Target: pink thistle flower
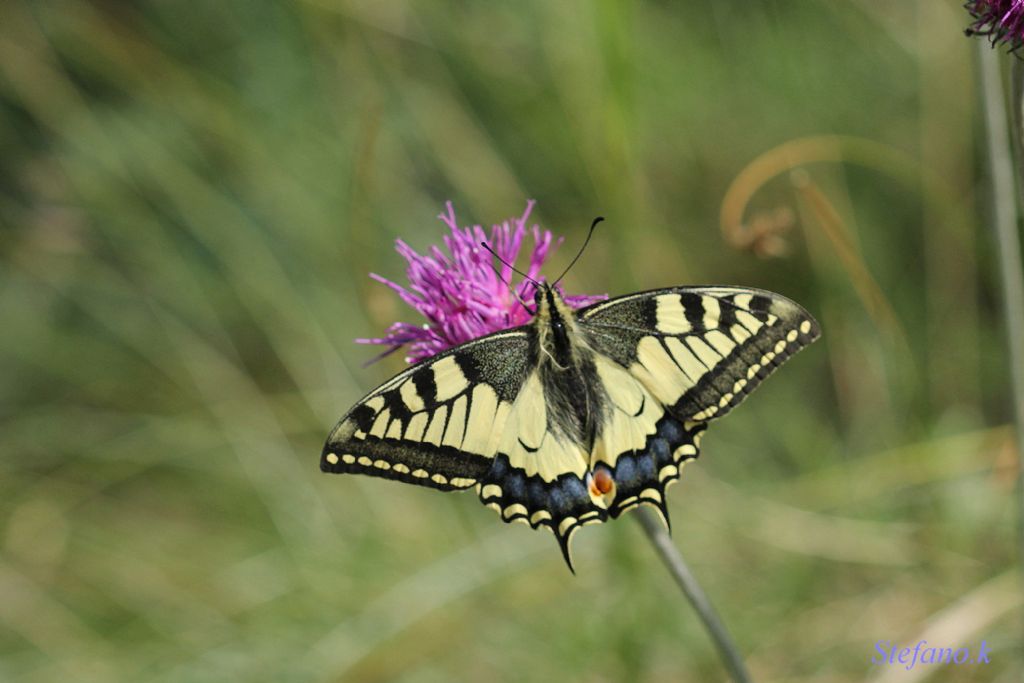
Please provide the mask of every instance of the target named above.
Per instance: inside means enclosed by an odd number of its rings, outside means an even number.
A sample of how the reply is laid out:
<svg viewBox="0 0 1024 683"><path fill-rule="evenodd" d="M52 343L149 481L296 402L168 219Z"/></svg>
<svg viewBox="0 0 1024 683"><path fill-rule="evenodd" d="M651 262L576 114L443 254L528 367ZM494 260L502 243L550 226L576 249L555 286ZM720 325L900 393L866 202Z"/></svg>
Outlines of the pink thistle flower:
<svg viewBox="0 0 1024 683"><path fill-rule="evenodd" d="M965 6L975 20L965 32L969 35L981 35L988 36L993 46L999 43L1007 44L1012 52L1017 51L1024 43L1024 0L969 0Z"/></svg>
<svg viewBox="0 0 1024 683"><path fill-rule="evenodd" d="M494 332L526 324L533 316L520 301L532 302L536 286L526 278L513 285L513 268L504 264L499 265L500 279L492 266L494 257L479 245L484 241L508 264L515 264L527 232L527 221L536 201L530 200L521 216L492 227L489 240L481 225L459 229L451 201L446 203L446 212L438 216L451 231L443 239L447 251L432 246L427 255L418 254L401 239L396 240L396 250L408 261L407 274L410 283L406 288L371 272L371 277L395 290L402 299L429 321L422 325L400 322L392 324L383 338L355 339L357 343L378 344L390 347L383 356L409 344L406 362L414 363L430 357L446 349ZM533 245L526 274L535 281L545 260L563 240L555 241L551 232L534 224L531 228ZM586 296L563 296L565 302L575 309L606 299L608 295ZM514 293L505 282L512 284Z"/></svg>

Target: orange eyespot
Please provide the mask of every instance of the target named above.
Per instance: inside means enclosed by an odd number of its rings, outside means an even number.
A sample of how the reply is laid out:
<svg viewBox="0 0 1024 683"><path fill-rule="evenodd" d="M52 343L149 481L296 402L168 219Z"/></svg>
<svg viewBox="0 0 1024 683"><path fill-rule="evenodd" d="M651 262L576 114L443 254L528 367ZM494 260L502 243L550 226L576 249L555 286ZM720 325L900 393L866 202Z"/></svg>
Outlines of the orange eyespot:
<svg viewBox="0 0 1024 683"><path fill-rule="evenodd" d="M594 470L592 484L599 495L605 495L612 491L614 484L614 480L610 472L606 468L600 467Z"/></svg>

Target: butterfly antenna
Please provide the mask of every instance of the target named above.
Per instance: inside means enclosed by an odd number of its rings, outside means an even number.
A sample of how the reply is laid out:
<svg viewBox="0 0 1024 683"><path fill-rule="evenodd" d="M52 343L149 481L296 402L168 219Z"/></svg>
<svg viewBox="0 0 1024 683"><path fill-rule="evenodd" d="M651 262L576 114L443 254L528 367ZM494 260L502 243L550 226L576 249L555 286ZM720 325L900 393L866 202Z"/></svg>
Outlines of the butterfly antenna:
<svg viewBox="0 0 1024 683"><path fill-rule="evenodd" d="M503 259L485 242L480 242L481 246L485 248L489 252L500 262L535 285L538 289L542 288L541 284L531 277Z"/></svg>
<svg viewBox="0 0 1024 683"><path fill-rule="evenodd" d="M574 258L563 272L555 281L552 285L553 286L557 285L560 281L574 265L578 260L587 246L597 225L604 220L604 216L598 216L593 221L591 225L586 239Z"/></svg>
<svg viewBox="0 0 1024 683"><path fill-rule="evenodd" d="M509 282L505 280L501 273L492 262L491 266L499 280L507 287L514 297L523 308L532 315L536 315L536 311L529 306L520 296L518 292Z"/></svg>

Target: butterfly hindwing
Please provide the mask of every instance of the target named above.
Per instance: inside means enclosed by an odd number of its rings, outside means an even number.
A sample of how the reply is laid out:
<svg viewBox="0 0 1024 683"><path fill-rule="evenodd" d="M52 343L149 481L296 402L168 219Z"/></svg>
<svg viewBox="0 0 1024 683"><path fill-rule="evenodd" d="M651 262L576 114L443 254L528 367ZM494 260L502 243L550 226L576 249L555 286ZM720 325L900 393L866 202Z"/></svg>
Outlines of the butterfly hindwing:
<svg viewBox="0 0 1024 683"><path fill-rule="evenodd" d="M556 537L568 564L572 566L569 546L572 535L583 524L604 521L607 511L595 505L589 494L585 479L589 464L589 455L581 445L559 433L553 424L555 408L547 401L538 373L534 372L526 380L504 424L493 467L479 484L478 490L482 502L496 511L505 522L522 521L533 527L548 526Z"/></svg>
<svg viewBox="0 0 1024 683"><path fill-rule="evenodd" d="M723 416L745 398L765 378L786 359L821 335L816 321L800 306L779 294L748 288L712 286L672 288L629 295L593 305L579 312L580 323L588 332L597 351L610 357L641 381L674 417L682 421L705 422Z"/></svg>
<svg viewBox="0 0 1024 683"><path fill-rule="evenodd" d="M669 523L665 494L667 487L679 477L684 463L697 457L700 436L705 426L701 423L683 422L673 417L644 384L612 359L597 355L598 374L608 391L610 408L607 412L601 435L595 445L594 464L607 467L615 484L614 494L607 502L609 516L614 518L641 503L656 507L667 527Z"/></svg>
<svg viewBox="0 0 1024 683"><path fill-rule="evenodd" d="M571 472L564 473L549 481L538 475L528 475L524 469L512 465L508 456L498 452L492 468L478 486L481 501L496 511L505 522L521 521L535 528L546 525L555 536L567 563L572 570L570 543L573 535L583 525L604 522L608 511L596 505L589 493L585 478Z"/></svg>
<svg viewBox="0 0 1024 683"><path fill-rule="evenodd" d="M698 457L700 438L705 428L704 423L681 422L666 411L655 427L655 431L649 436L643 449L623 452L618 456L613 474L616 485L616 495L609 509L610 516L616 518L626 511L642 504L647 504L657 509L666 527L670 526L666 496L667 488L679 478L686 463Z"/></svg>
<svg viewBox="0 0 1024 683"><path fill-rule="evenodd" d="M328 439L321 456L321 469L326 472L367 474L445 490L462 489L472 486L491 469L498 436L527 374L527 334L519 329L493 334L454 348L409 368L366 396L339 421Z"/></svg>

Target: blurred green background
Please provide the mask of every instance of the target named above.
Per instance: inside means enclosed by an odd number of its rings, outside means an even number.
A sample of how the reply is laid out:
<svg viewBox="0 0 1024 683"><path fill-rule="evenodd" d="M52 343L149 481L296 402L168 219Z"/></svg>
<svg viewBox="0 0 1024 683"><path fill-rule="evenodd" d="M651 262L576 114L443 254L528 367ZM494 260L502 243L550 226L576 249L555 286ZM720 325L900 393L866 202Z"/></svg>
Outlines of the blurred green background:
<svg viewBox="0 0 1024 683"><path fill-rule="evenodd" d="M708 433L700 461L671 493L674 536L737 639L758 681L1002 681L1016 677L1021 595L1014 580L1012 538L1014 455L976 73L976 44L962 35L968 19L958 0L717 0L713 2L397 3L362 0L89 1L4 0L0 19L0 681L721 681L725 674L706 637L632 518L588 529L576 537L578 577L568 574L551 535L502 523L470 494L444 494L381 480L320 475L317 458L328 430L353 401L401 367L400 354L364 369L375 350L351 342L416 316L367 272L404 280L396 237L422 250L444 235L436 216L450 198L463 224L500 222L537 198L535 218L568 240L547 271L564 267L596 214L608 218L566 285L570 293L622 292L675 284L726 283L772 288L802 303L821 320L825 335ZM898 670L869 664L878 640L911 645L922 637L937 645L993 647L992 664Z"/></svg>

